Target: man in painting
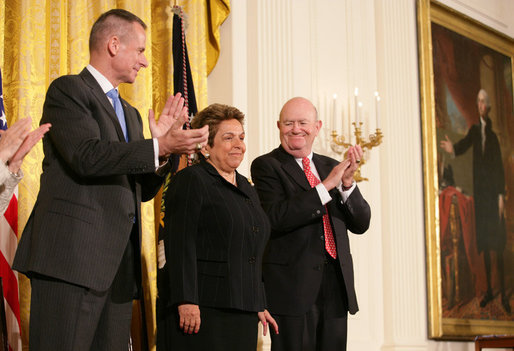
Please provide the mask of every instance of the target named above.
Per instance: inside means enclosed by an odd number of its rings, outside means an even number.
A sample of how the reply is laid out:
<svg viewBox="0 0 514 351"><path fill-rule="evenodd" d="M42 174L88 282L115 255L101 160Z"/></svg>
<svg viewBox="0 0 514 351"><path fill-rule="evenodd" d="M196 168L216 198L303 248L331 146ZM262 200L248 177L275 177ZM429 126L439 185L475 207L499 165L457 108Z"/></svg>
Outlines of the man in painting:
<svg viewBox="0 0 514 351"><path fill-rule="evenodd" d="M473 150L473 194L475 202L476 241L478 252L483 252L487 284L487 291L479 304L483 308L494 298L491 281L491 251L496 253L498 276L499 276L502 306L509 315L511 311L508 295L506 296L504 272L503 254L506 242L504 197L505 187L504 171L498 138L492 129L492 122L488 115L491 108L489 97L485 90L481 89L478 94L477 99L480 122L470 127L466 136L455 144L450 141L448 137L440 143L441 148L453 156L463 155L471 146Z"/></svg>

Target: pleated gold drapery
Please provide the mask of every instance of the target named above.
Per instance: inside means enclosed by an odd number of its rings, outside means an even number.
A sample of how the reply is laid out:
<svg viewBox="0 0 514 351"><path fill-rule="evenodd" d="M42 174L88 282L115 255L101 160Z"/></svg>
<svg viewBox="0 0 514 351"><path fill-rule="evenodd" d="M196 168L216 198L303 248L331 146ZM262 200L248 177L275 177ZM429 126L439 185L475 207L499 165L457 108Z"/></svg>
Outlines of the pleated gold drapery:
<svg viewBox="0 0 514 351"><path fill-rule="evenodd" d="M3 45L0 55L0 66L2 70L4 101L9 124L26 116L32 116L33 128L39 124L46 90L51 81L61 75L79 73L89 60L88 45L89 32L93 23L101 13L113 8L124 8L141 17L148 26L146 54L151 67L140 71L135 84L121 86L121 95L139 109L143 117L145 136L150 137L147 118L147 109L152 108L159 114L173 87L172 57L171 53L172 19L171 5L183 6L188 18L188 26L186 34L189 56L199 109L205 107L207 102L207 76L214 66L219 54L219 27L229 14L229 0L177 0L173 1L153 0L4 0L0 6L0 35ZM143 264L145 284L145 298L147 309L147 320L150 349L154 349L155 331L156 265L154 214L153 203L145 203L143 207ZM41 143L26 157L22 168L25 175L19 187L19 230L21 234L37 196L43 155ZM23 349L28 349L28 328L30 293L30 282L20 274L20 298L22 325Z"/></svg>

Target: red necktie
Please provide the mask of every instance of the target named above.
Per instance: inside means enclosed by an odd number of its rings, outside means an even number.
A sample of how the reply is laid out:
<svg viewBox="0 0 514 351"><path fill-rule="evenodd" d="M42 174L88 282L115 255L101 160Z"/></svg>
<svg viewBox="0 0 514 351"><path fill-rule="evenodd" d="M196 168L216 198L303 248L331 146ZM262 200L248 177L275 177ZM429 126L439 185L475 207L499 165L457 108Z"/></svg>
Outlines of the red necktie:
<svg viewBox="0 0 514 351"><path fill-rule="evenodd" d="M333 233L328 214L328 210L325 205L326 213L323 217L323 223L325 239L325 250L329 253L331 257L336 258L336 248ZM302 160L304 172L311 187L317 186L321 182L312 172L310 166L310 161L308 157L304 157Z"/></svg>

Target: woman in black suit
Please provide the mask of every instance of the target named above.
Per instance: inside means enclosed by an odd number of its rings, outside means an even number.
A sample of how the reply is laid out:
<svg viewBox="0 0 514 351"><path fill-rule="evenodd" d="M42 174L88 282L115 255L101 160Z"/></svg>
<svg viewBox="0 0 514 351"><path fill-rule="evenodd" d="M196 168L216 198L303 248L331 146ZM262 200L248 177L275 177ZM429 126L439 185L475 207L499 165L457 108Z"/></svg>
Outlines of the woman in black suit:
<svg viewBox="0 0 514 351"><path fill-rule="evenodd" d="M269 236L270 228L268 220L260 205L257 194L246 178L235 171L242 161L246 148L244 141L243 113L233 107L214 103L199 113L192 122L192 128L200 128L205 125L209 126L208 144L202 152L200 162L177 173L165 191L164 229L158 243L164 247L166 263L159 275L159 308L157 344L159 350L225 350L256 351L258 320L263 324L265 336L268 322L278 333L278 328L274 320L265 309L265 298L261 269L263 252Z"/></svg>

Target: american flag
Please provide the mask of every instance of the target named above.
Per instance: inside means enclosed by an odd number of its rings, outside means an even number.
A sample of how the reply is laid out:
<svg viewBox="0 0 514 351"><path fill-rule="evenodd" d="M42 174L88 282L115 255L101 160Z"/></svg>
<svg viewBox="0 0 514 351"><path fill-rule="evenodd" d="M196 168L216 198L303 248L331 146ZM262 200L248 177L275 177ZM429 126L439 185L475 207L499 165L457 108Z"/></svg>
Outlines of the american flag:
<svg viewBox="0 0 514 351"><path fill-rule="evenodd" d="M18 205L17 203L18 191L17 186L9 205L4 215L0 216L0 277L2 278L4 303L5 307L9 350L17 351L22 349L21 340L20 313L18 283L18 277L16 272L11 269L11 265L16 251L18 240ZM0 110L1 114L0 121L0 127L3 131L7 129L7 123L3 101L2 82L1 70L0 73Z"/></svg>

